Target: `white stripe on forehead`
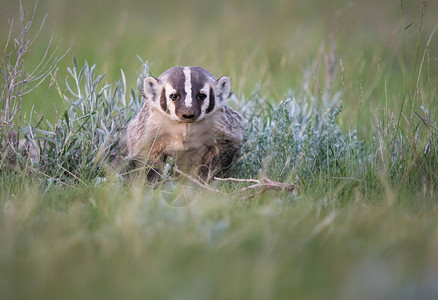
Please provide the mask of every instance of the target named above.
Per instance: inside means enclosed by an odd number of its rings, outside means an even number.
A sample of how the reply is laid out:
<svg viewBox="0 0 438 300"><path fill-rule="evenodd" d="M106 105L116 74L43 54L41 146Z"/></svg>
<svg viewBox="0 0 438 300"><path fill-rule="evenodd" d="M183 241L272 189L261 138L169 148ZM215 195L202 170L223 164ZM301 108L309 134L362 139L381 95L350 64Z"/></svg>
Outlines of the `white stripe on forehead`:
<svg viewBox="0 0 438 300"><path fill-rule="evenodd" d="M185 104L188 109L189 108L192 106L192 94L191 75L191 71L189 67L184 67L183 71L185 76L185 93L186 91Z"/></svg>

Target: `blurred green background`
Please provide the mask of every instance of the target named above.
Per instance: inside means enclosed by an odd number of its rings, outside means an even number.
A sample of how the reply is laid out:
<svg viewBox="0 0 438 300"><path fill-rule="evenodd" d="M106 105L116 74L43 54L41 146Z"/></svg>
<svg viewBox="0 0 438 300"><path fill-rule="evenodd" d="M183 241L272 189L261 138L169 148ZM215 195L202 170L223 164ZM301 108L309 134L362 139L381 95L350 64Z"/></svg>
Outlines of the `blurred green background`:
<svg viewBox="0 0 438 300"><path fill-rule="evenodd" d="M296 196L281 192L239 199L239 194L216 195L200 192L187 207L176 208L162 201L162 190L142 186L122 187L109 179L106 185L85 184L62 189L48 180L47 187L24 174L26 181L14 175L2 177L0 193L0 294L6 299L29 298L97 299L126 298L168 298L283 299L291 295L299 299L432 299L437 296L438 245L436 181L436 156L427 157L423 142L415 149L417 133L424 134L426 142L435 132L428 127L435 125L438 108L438 35L433 36L428 50L425 46L438 19L438 1L428 1L426 9L420 0L316 1L140 1L40 0L32 32L36 32L46 13L48 17L41 35L25 58L28 71L41 60L53 29L59 56L72 46L56 73L37 89L25 97L24 106L29 116L31 108L51 120L66 107L55 86L68 95L65 80L74 54L79 64L96 64L96 73L106 73L105 81L112 84L121 78L120 69L126 74L128 87L134 88L141 63L137 56L152 63L151 72L155 77L174 65L200 65L218 76L229 75L238 98L248 99L258 86L268 102L278 103L292 90L302 102L311 97L322 105L337 103L337 94L343 100L344 109L336 121L347 131L358 129L359 137L383 143L382 162L373 166L363 178L346 177L340 178L320 173ZM19 0L0 0L0 48L2 52L8 33L8 19L15 19L14 31L19 31ZM429 109L431 126L423 126L410 109L420 112L422 103ZM394 146L399 146L405 161L391 160ZM400 129L381 132L394 125L392 111L400 121ZM29 16L35 1L23 1Z"/></svg>
<svg viewBox="0 0 438 300"><path fill-rule="evenodd" d="M259 83L263 95L277 103L291 90L315 96L322 95L330 68L334 76L331 92L343 89L344 111L340 119L341 125L350 126L351 120L356 120L362 105L361 118L369 119L373 109L382 102L386 90L376 80L388 77L387 87L399 92L391 93L395 99L389 99L389 105L396 110L400 104L403 92L403 59L406 63L406 80L414 80L414 75L410 76L410 67L421 58L423 48L416 54L418 36L422 41L422 48L437 21L438 1L429 1L422 22L422 33L418 35L421 1L403 1L403 25L401 2L372 0L366 1L253 1L136 1L44 0L38 4L33 29L35 33L46 12L48 16L43 32L28 55L26 63L30 70L41 58L53 29L59 46L58 55L71 46L71 50L61 62L55 77L61 88L65 90L66 69L71 63L73 53L81 66L86 59L90 64L96 64L97 74L105 73L107 82L112 83L120 79L120 69L124 70L130 88L135 88L137 74L142 66L137 56L152 63L151 72L156 76L174 65L199 65L209 70L216 76L226 75L232 78L234 92L240 97L249 97ZM55 117L55 107L60 111L64 104L49 79L43 86L25 98L25 108L28 112L33 105L36 111L51 119ZM3 46L8 32L8 19L15 18L18 26L19 1L15 0L0 0L0 39ZM438 41L435 37L432 41L428 65L429 71L433 73L438 70L437 51ZM23 1L28 15L32 13L33 1ZM368 131L367 124L359 133L365 136ZM403 58L402 37L405 42L405 54ZM413 22L412 27L402 30Z"/></svg>

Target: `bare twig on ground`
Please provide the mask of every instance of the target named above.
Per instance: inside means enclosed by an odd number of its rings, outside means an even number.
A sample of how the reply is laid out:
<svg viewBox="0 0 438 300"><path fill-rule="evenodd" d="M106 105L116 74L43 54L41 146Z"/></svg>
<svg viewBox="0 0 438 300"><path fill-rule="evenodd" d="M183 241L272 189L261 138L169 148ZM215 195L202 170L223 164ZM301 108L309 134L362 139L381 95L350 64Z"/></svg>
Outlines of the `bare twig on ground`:
<svg viewBox="0 0 438 300"><path fill-rule="evenodd" d="M249 190L260 189L259 191L250 195L251 198L257 194L261 194L269 190L296 192L296 187L294 183L282 183L271 180L267 178L257 179L248 179L228 178L224 178L214 177L215 180L222 181L240 182L253 183L253 184L238 190L234 193L240 193L245 192ZM223 192L219 190L215 189L208 185L198 180L192 176L182 171L176 166L174 168L175 173L184 177L202 188L219 194L223 194Z"/></svg>
<svg viewBox="0 0 438 300"><path fill-rule="evenodd" d="M215 180L223 181L246 182L251 182L256 184L254 184L246 187L239 190L237 191L239 192L243 192L252 189L262 188L261 193L262 193L268 190L273 190L288 191L292 192L295 191L295 184L291 183L282 183L271 180L267 178L263 178L259 180L257 179L248 179L226 178L222 178L214 177Z"/></svg>

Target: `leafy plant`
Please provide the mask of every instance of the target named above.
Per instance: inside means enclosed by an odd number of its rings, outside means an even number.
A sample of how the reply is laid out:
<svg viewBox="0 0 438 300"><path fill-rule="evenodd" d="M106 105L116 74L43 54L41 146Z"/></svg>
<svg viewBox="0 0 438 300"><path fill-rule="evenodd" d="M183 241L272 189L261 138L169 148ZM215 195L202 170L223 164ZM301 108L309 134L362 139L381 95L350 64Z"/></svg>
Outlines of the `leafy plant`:
<svg viewBox="0 0 438 300"><path fill-rule="evenodd" d="M293 180L296 175L309 179L320 174L331 176L344 176L358 165L364 166L373 156L368 153L364 142L359 140L355 132L345 134L336 123L336 118L342 110L342 100L338 106L332 108L325 114L318 110L312 101L298 100L292 93L287 99L283 101L275 108L261 110L255 108L260 106L260 98L255 100L254 112L250 118L248 123L242 158L234 169L238 176L247 176L256 177L262 175L279 180Z"/></svg>
<svg viewBox="0 0 438 300"><path fill-rule="evenodd" d="M121 70L122 79L114 85L102 83L104 75L95 76L95 65L90 67L87 62L80 70L74 57L73 62L73 68L67 68L71 78L66 78L65 83L68 93L64 94L58 86L59 95L71 106L63 112L54 125L48 121L31 131L36 134L35 140L37 141L40 154L38 162L34 166L50 178L63 181L68 178L80 181L92 179L102 174L103 166L119 152L119 134L125 127L133 113L141 108L141 101L138 92L131 90L130 100L127 101L125 76ZM148 74L148 65L143 62L143 74Z"/></svg>

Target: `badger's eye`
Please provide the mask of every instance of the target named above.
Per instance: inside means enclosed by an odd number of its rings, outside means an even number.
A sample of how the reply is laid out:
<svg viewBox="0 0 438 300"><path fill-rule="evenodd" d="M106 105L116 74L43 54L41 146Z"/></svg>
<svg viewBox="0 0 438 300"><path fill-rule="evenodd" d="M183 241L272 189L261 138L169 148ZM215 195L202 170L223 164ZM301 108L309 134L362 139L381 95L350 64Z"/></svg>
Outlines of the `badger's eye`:
<svg viewBox="0 0 438 300"><path fill-rule="evenodd" d="M176 101L179 97L179 95L177 94L172 94L169 96L172 101Z"/></svg>
<svg viewBox="0 0 438 300"><path fill-rule="evenodd" d="M198 98L202 101L204 101L206 99L207 95L203 93L200 93L198 96Z"/></svg>

